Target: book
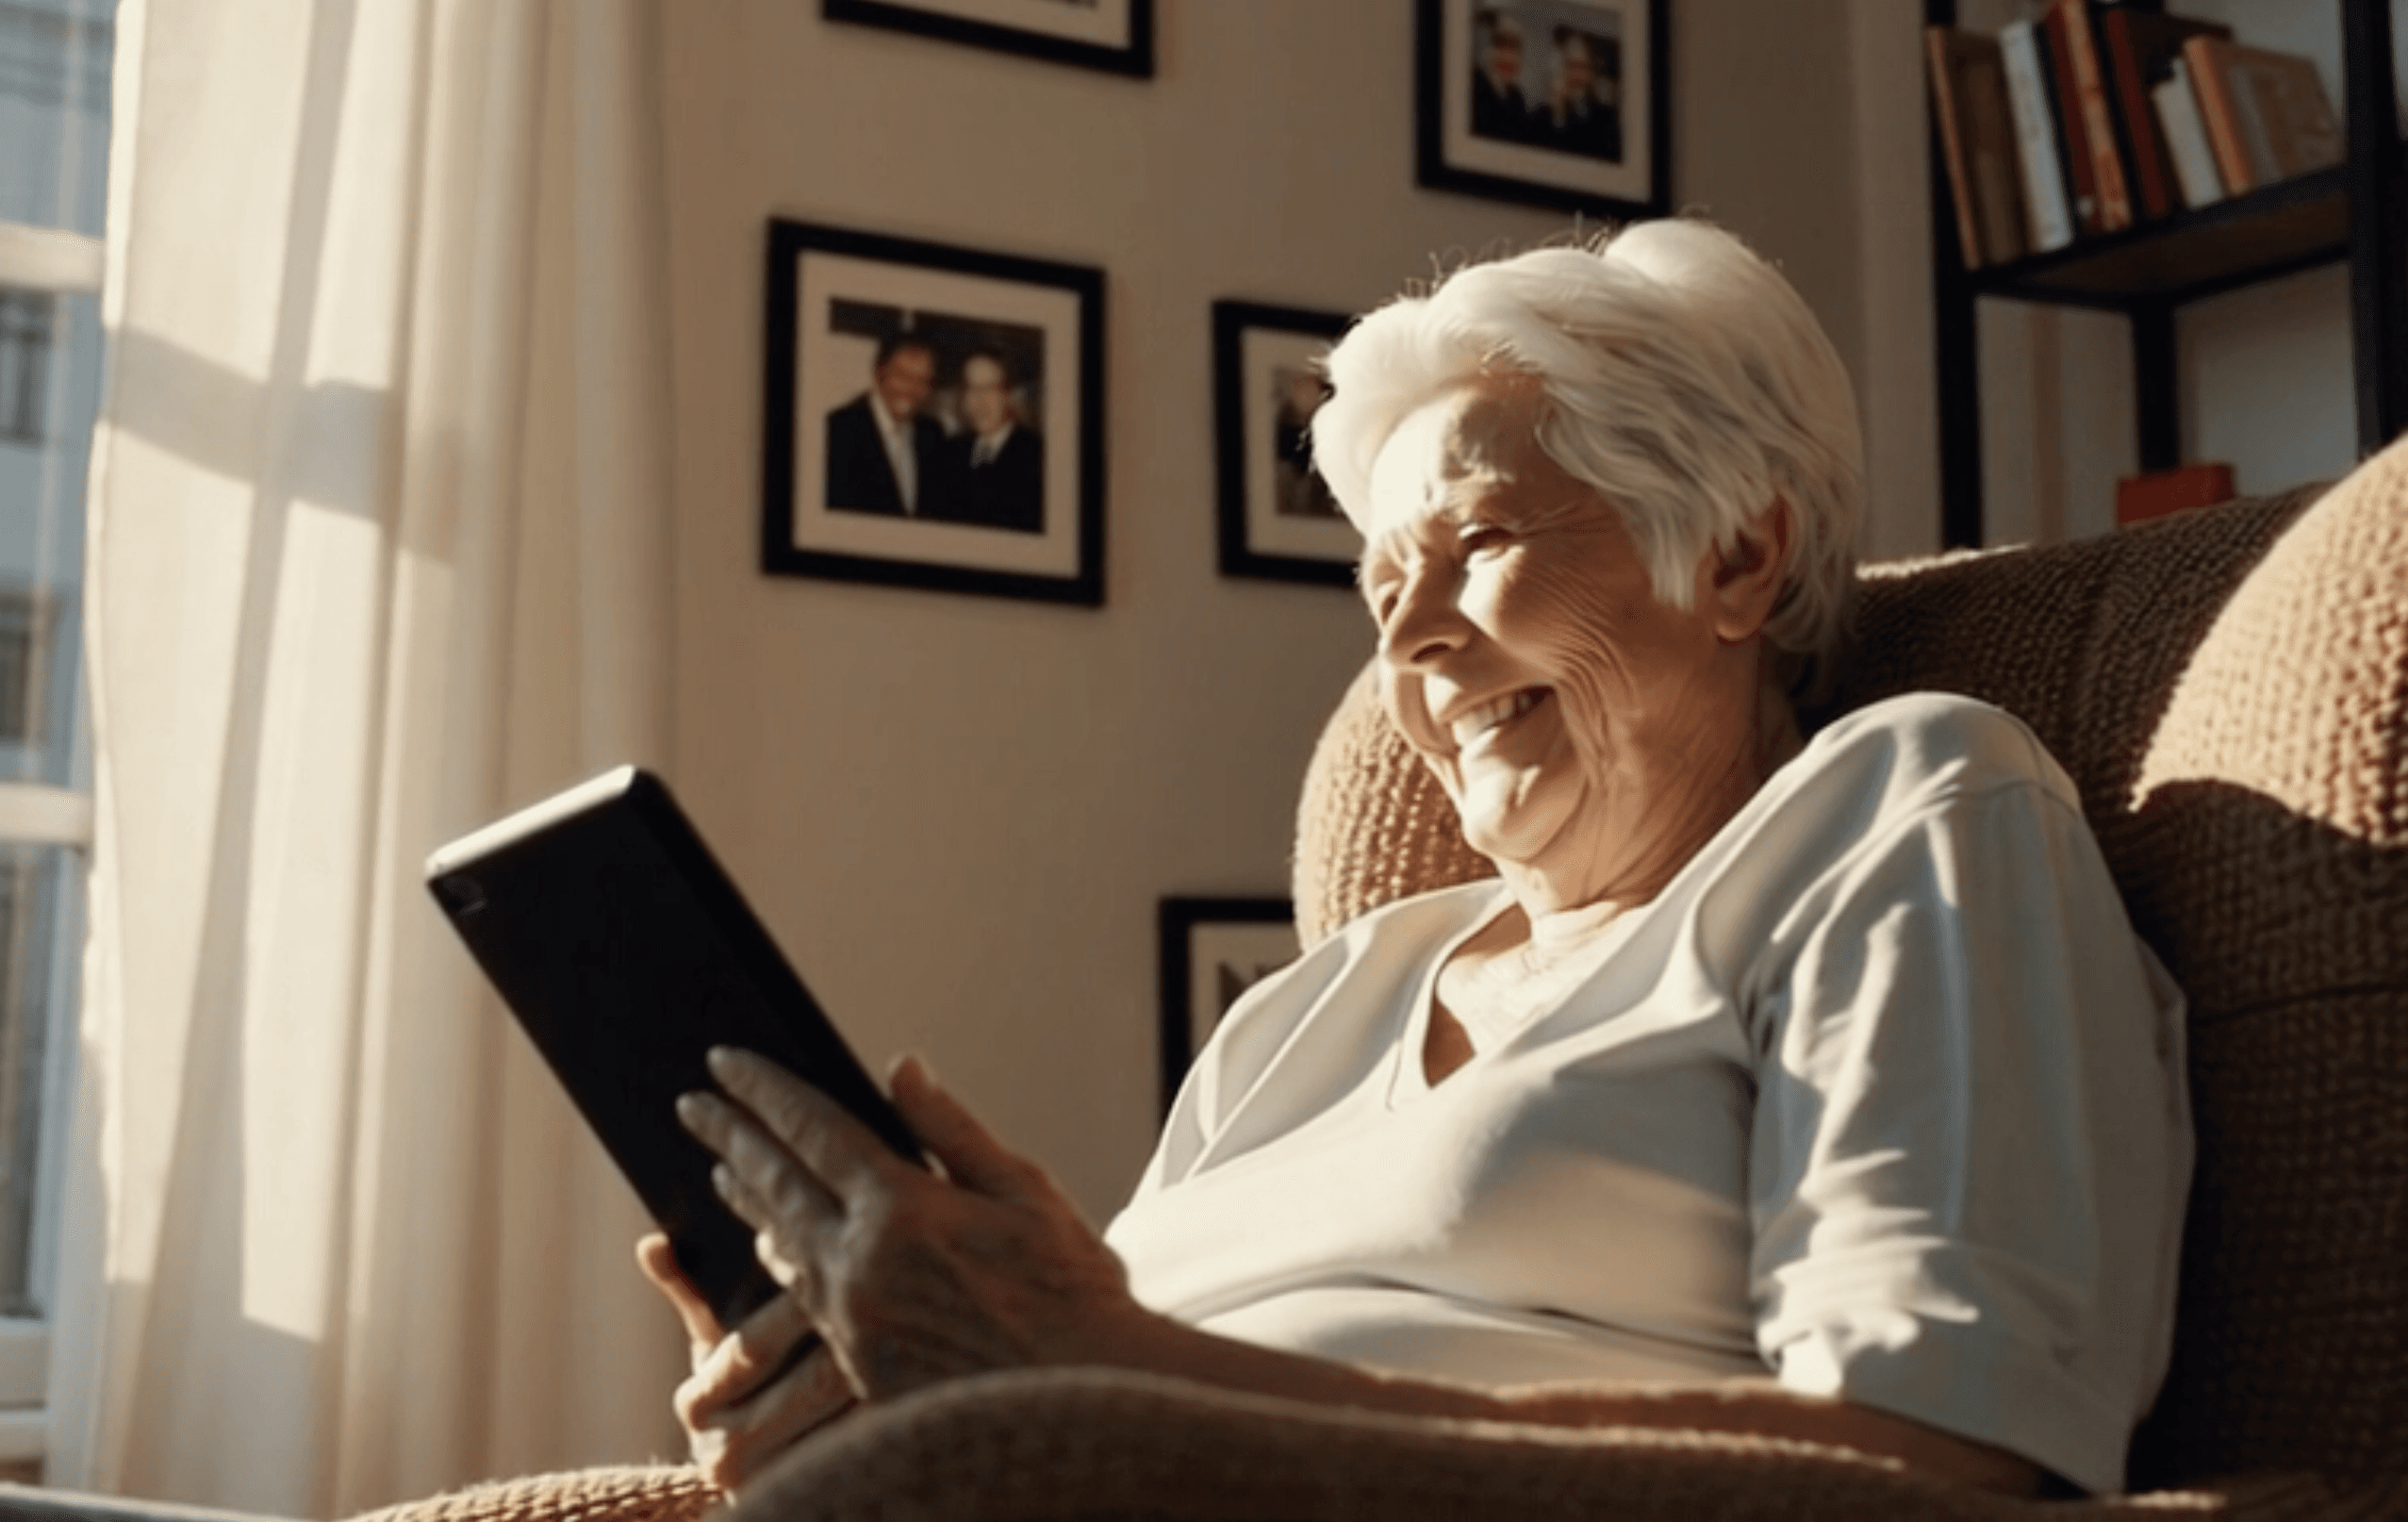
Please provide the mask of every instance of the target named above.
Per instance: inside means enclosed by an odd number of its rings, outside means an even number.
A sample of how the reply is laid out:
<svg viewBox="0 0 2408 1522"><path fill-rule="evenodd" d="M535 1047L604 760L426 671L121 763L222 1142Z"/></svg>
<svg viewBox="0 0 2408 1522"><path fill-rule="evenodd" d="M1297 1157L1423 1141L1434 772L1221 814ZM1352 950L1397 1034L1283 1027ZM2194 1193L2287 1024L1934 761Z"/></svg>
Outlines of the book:
<svg viewBox="0 0 2408 1522"><path fill-rule="evenodd" d="M2076 226L2086 235L2105 231L2097 184L2075 77L2063 8L2053 0L2037 24L2047 67L2045 71L2060 152L2070 189Z"/></svg>
<svg viewBox="0 0 2408 1522"><path fill-rule="evenodd" d="M2341 162L2347 154L2344 132L2313 58L2236 45L2227 57L2230 71L2247 74L2249 93L2280 178L2308 174Z"/></svg>
<svg viewBox="0 0 2408 1522"><path fill-rule="evenodd" d="M2185 206L2195 208L2212 205L2225 197L2225 189L2189 77L2187 59L2177 58L2170 62L2169 77L2152 90L2152 100Z"/></svg>
<svg viewBox="0 0 2408 1522"><path fill-rule="evenodd" d="M1936 25L1925 27L1926 72L1941 154L1949 180L1960 257L1966 270L1976 270L1984 264L1984 243L1979 226L1978 194L1966 149L1971 127L1961 121L1959 76L1962 71L1954 55L1962 47L1963 34L1950 27Z"/></svg>
<svg viewBox="0 0 2408 1522"><path fill-rule="evenodd" d="M2053 0L2051 21L2053 30L2062 32L2067 64L2098 204L2099 230L2109 233L2132 226L2136 221L2125 164L2088 0Z"/></svg>
<svg viewBox="0 0 2408 1522"><path fill-rule="evenodd" d="M2246 73L2235 70L2234 54L2241 45L2223 38L2193 37L2185 41L2184 55L2193 91L2224 188L2231 194L2239 195L2281 178Z"/></svg>
<svg viewBox="0 0 2408 1522"><path fill-rule="evenodd" d="M2167 515L2230 501L2235 494L2235 475L2230 464L2201 462L2118 480L2115 519L2119 528Z"/></svg>
<svg viewBox="0 0 2408 1522"><path fill-rule="evenodd" d="M1931 26L1925 34L1933 104L1953 193L1961 248L1968 270L2021 257L2027 248L2014 125L2007 99L2002 51L1994 38L1952 27Z"/></svg>
<svg viewBox="0 0 2408 1522"><path fill-rule="evenodd" d="M2037 24L2027 20L2008 24L1997 34L2006 73L2010 110L2015 123L2031 246L2039 253L2064 248L2075 240L2076 226L2070 193L2061 159L2054 112L2049 91L2048 68Z"/></svg>
<svg viewBox="0 0 2408 1522"><path fill-rule="evenodd" d="M2112 5L2098 15L2098 29L2118 117L2122 124L2134 177L2137 214L2154 220L2193 203L2184 194L2171 151L2160 124L2154 92L2168 78L2186 39L2193 35L2231 36L2231 29L2222 24Z"/></svg>

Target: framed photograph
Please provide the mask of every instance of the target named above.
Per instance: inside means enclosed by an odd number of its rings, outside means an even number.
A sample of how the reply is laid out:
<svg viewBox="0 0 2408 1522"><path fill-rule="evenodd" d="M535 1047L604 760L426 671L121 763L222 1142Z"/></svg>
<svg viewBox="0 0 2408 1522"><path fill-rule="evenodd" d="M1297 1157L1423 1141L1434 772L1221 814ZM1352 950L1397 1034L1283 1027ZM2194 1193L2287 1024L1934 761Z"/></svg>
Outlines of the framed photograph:
<svg viewBox="0 0 2408 1522"><path fill-rule="evenodd" d="M1348 320L1337 314L1235 301L1218 301L1212 307L1220 569L1223 573L1353 587L1362 540L1311 462L1307 428L1328 392L1322 360Z"/></svg>
<svg viewBox="0 0 2408 1522"><path fill-rule="evenodd" d="M1418 0L1416 117L1418 180L1427 186L1618 220L1665 215L1670 209L1667 0Z"/></svg>
<svg viewBox="0 0 2408 1522"><path fill-rule="evenodd" d="M1168 897L1160 903L1161 1103L1165 1115L1194 1059L1222 1017L1248 987L1295 960L1300 953L1291 900L1278 898Z"/></svg>
<svg viewBox="0 0 2408 1522"><path fill-rule="evenodd" d="M1154 73L1153 0L823 0L823 15L829 19L868 25L1141 77Z"/></svg>
<svg viewBox="0 0 2408 1522"><path fill-rule="evenodd" d="M769 223L765 343L763 566L765 571L1095 605L1102 602L1103 483L1102 273L1099 270L778 220Z"/></svg>

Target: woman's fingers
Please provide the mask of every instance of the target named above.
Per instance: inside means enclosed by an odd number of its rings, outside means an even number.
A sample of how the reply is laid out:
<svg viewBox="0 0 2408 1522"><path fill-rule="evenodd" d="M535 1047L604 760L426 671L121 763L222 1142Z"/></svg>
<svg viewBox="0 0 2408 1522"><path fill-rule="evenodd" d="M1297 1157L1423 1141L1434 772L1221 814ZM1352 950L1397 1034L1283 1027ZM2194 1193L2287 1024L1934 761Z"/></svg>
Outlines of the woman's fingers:
<svg viewBox="0 0 2408 1522"><path fill-rule="evenodd" d="M793 1223L841 1216L844 1203L826 1183L748 1107L713 1093L699 1091L681 1096L676 1109L681 1121L693 1135L718 1157L737 1186L733 1192L722 1183L721 1193L734 1205L745 1202L769 1217ZM748 1221L759 1228L766 1221L747 1215Z"/></svg>
<svg viewBox="0 0 2408 1522"><path fill-rule="evenodd" d="M678 1387L673 1402L697 1465L720 1488L734 1490L780 1451L852 1405L854 1394L827 1348L812 1339L811 1320L787 1296L780 1295L758 1310L697 1365L694 1374Z"/></svg>
<svg viewBox="0 0 2408 1522"><path fill-rule="evenodd" d="M800 1348L811 1340L814 1328L809 1313L789 1296L777 1295L749 1315L736 1330L715 1344L682 1391L690 1387L691 1416L703 1420L745 1404L763 1393ZM687 1407L680 1405L681 1418L689 1415Z"/></svg>
<svg viewBox="0 0 2408 1522"><path fill-rule="evenodd" d="M849 1410L855 1399L834 1363L824 1348L813 1354L773 1391L730 1413L709 1427L689 1429L689 1448L694 1462L710 1482L740 1497L743 1487L771 1462L803 1437Z"/></svg>
<svg viewBox="0 0 2408 1522"><path fill-rule="evenodd" d="M1024 1198L1033 1183L1042 1179L1042 1171L1003 1146L972 1114L939 1084L919 1057L905 1056L890 1072L890 1086L899 1112L930 1154L939 1162L952 1182L976 1193L1008 1199Z"/></svg>
<svg viewBox="0 0 2408 1522"><path fill-rule="evenodd" d="M754 1229L754 1256L786 1294L815 1315L819 1308L807 1233L814 1229L814 1221L773 1209L749 1186L732 1166L722 1163L714 1168L712 1179L716 1191L734 1215Z"/></svg>
<svg viewBox="0 0 2408 1522"><path fill-rule="evenodd" d="M711 1053L711 1067L733 1100L840 1205L869 1192L889 1193L907 1166L835 1101L783 1068L749 1052L722 1050ZM972 1114L938 1084L919 1057L908 1055L894 1067L889 1080L899 1112L951 1181L980 1193L1009 1197L1023 1194L1041 1179L1041 1171L1002 1145ZM718 1148L756 1193L774 1197L749 1160Z"/></svg>
<svg viewBox="0 0 2408 1522"><path fill-rule="evenodd" d="M842 1210L836 1201L742 1110L715 1095L692 1092L680 1098L677 1114L689 1132L722 1159L712 1170L713 1187L732 1213L755 1232L755 1255L782 1287L810 1300L811 1233L842 1223Z"/></svg>
<svg viewBox="0 0 2408 1522"><path fill-rule="evenodd" d="M727 1092L829 1192L844 1202L868 1192L890 1190L899 1169L915 1171L834 1100L783 1067L750 1052L721 1047L708 1053L710 1071Z"/></svg>
<svg viewBox="0 0 2408 1522"><path fill-rule="evenodd" d="M687 1333L696 1365L726 1336L715 1313L685 1275L666 1234L654 1232L640 1237L635 1249L639 1268L671 1303Z"/></svg>

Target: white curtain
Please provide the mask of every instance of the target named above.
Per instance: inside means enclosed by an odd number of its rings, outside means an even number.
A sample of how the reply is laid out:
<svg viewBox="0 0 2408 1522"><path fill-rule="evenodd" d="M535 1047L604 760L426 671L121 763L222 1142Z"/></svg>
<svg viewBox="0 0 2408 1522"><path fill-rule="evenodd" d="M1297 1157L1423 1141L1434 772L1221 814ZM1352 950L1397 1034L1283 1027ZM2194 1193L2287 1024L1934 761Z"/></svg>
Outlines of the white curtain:
<svg viewBox="0 0 2408 1522"><path fill-rule="evenodd" d="M674 1452L667 1396L684 1363L670 1319L632 1266L638 1209L430 907L420 865L444 838L618 760L663 761L671 729L667 322L656 0L127 0L120 20L106 301L112 366L94 455L89 576L97 813L76 1137L53 1357L53 1483L294 1515L337 1515L485 1477Z"/></svg>

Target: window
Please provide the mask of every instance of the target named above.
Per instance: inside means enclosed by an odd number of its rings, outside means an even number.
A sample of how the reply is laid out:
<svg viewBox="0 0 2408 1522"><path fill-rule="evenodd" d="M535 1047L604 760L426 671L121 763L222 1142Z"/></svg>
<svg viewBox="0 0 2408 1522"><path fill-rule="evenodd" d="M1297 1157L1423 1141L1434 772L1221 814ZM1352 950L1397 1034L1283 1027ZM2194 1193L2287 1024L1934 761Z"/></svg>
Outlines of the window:
<svg viewBox="0 0 2408 1522"><path fill-rule="evenodd" d="M0 289L0 441L39 446L45 419L47 357L58 309L58 298L47 292Z"/></svg>
<svg viewBox="0 0 2408 1522"><path fill-rule="evenodd" d="M86 468L99 397L102 354L99 298L115 0L0 0L0 1477L30 1478L43 1452L50 1291L64 1101L71 1075L91 819L89 739L83 700L81 610Z"/></svg>
<svg viewBox="0 0 2408 1522"><path fill-rule="evenodd" d="M49 653L57 637L50 627L54 601L44 588L27 587L0 587L0 745L22 748L40 744L46 716L44 690L50 672Z"/></svg>

